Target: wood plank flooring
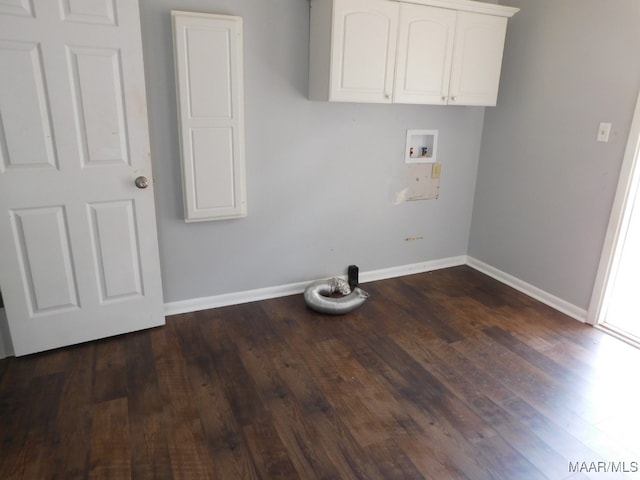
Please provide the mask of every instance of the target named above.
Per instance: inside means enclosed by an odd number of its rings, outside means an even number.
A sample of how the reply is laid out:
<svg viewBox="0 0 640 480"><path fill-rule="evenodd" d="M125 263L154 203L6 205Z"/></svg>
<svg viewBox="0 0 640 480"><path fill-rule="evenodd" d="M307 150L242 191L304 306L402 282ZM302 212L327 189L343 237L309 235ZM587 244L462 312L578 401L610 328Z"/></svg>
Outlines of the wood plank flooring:
<svg viewBox="0 0 640 480"><path fill-rule="evenodd" d="M640 465L640 352L598 330L571 319L465 266L362 285L372 296L361 308L343 317L322 316L307 309L301 295L170 317L165 327L27 357L0 360L0 479L367 479L534 479L638 478Z"/></svg>

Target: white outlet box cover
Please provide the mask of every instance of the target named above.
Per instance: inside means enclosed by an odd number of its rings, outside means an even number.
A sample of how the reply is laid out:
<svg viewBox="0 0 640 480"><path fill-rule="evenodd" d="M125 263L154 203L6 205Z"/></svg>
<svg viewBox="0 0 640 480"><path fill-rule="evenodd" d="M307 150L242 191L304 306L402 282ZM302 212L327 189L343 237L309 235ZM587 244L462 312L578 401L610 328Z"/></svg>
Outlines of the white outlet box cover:
<svg viewBox="0 0 640 480"><path fill-rule="evenodd" d="M611 129L611 123L600 123L597 137L597 141L605 143L609 141L609 137Z"/></svg>

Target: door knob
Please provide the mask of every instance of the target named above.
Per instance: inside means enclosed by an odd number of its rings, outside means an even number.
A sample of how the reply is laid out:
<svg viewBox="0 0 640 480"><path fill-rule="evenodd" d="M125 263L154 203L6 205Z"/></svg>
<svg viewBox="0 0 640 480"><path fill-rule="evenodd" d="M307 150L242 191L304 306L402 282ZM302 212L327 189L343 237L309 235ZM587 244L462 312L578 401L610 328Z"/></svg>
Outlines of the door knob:
<svg viewBox="0 0 640 480"><path fill-rule="evenodd" d="M135 179L135 184L137 188L144 189L148 187L149 185L149 180L144 176L140 176Z"/></svg>

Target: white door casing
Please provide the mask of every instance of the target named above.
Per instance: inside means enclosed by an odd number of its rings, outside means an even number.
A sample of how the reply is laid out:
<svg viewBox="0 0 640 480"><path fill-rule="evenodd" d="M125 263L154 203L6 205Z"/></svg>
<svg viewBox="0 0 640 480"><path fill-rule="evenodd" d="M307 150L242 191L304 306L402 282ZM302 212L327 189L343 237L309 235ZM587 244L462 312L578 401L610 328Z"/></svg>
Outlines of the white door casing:
<svg viewBox="0 0 640 480"><path fill-rule="evenodd" d="M0 203L0 283L16 356L164 324L164 320L151 170L138 3L134 0L0 0ZM133 181L140 176L148 177L150 185L145 189L136 188Z"/></svg>
<svg viewBox="0 0 640 480"><path fill-rule="evenodd" d="M636 102L621 168L616 191L602 250L599 264L587 315L587 323L595 325L602 325L605 321L614 290L614 285L618 272L633 215L633 207L640 192L640 95L639 92Z"/></svg>

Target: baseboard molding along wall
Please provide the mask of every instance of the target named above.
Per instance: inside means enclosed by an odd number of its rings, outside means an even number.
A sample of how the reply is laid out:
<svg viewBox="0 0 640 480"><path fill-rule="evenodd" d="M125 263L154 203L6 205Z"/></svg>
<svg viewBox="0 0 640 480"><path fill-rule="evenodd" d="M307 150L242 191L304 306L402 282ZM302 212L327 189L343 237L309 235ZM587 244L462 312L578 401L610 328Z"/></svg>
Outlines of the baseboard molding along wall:
<svg viewBox="0 0 640 480"><path fill-rule="evenodd" d="M478 260L472 257L467 256L466 264L471 267L543 303L581 322L585 323L587 318L587 311L547 292L523 281L492 266Z"/></svg>
<svg viewBox="0 0 640 480"><path fill-rule="evenodd" d="M364 283L463 265L467 265L581 322L586 322L587 314L585 310L483 262L469 256L460 256L370 271L360 273L360 283ZM307 281L277 286L192 299L165 303L165 316L174 315L274 298L302 293L308 284L317 279L312 279ZM346 278L343 274L338 276Z"/></svg>
<svg viewBox="0 0 640 480"><path fill-rule="evenodd" d="M580 308L487 264L468 256L458 256L360 273L360 282L364 283L408 275L422 273L462 265L467 265L561 312L581 322L586 322L587 314L586 310ZM313 279L308 281L207 297L165 303L165 312L167 316L256 301L302 293ZM9 332L0 332L0 359L13 355L1 335ZM0 309L0 327L6 321L4 309Z"/></svg>
<svg viewBox="0 0 640 480"><path fill-rule="evenodd" d="M302 293L308 284L317 279L310 279L308 281L226 294L165 303L165 316L173 315L250 302L274 298ZM402 276L427 272L450 267L464 265L467 259L466 255L441 259L365 272L360 272L359 279L360 283L364 283ZM335 275L345 279L346 275Z"/></svg>

